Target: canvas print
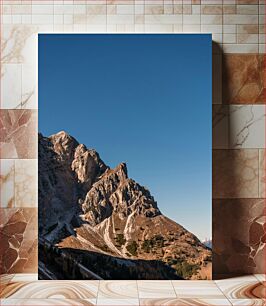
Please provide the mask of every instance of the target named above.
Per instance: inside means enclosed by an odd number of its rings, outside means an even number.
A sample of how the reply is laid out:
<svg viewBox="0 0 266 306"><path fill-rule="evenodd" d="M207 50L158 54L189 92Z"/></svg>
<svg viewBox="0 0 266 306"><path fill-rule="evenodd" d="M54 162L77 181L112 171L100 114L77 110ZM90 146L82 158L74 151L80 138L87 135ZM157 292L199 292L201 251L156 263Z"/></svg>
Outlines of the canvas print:
<svg viewBox="0 0 266 306"><path fill-rule="evenodd" d="M39 66L38 70L39 86L38 206L39 216L39 279L145 279L149 280L202 279L211 279L212 263L211 219L211 112L212 44L211 35L118 34L40 34L38 50Z"/></svg>

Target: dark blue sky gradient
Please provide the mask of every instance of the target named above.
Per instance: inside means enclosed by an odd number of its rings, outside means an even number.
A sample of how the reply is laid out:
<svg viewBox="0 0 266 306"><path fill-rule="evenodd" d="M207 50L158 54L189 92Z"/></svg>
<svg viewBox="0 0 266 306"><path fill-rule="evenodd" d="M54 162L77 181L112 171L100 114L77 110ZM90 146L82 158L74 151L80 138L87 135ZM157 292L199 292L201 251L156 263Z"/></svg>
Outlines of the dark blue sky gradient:
<svg viewBox="0 0 266 306"><path fill-rule="evenodd" d="M97 150L105 163L113 168L122 161L127 163L129 176L150 189L162 212L196 234L202 239L211 235L211 55L211 35L184 34L180 35L116 35L40 34L39 39L39 131L46 136L65 130L86 146Z"/></svg>

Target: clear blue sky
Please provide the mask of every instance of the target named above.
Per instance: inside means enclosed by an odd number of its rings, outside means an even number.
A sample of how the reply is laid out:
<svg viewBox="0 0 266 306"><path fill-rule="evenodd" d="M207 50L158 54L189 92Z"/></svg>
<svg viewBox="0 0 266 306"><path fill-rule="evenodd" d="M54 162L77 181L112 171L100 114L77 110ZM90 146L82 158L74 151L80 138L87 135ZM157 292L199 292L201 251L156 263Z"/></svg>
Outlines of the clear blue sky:
<svg viewBox="0 0 266 306"><path fill-rule="evenodd" d="M67 34L63 35L39 35L39 131L46 136L64 130L88 147L96 149L105 163L113 168L122 161L127 163L129 176L141 184L149 188L163 213L182 225L202 239L211 235L211 58L211 35L182 34L182 35L89 35Z"/></svg>

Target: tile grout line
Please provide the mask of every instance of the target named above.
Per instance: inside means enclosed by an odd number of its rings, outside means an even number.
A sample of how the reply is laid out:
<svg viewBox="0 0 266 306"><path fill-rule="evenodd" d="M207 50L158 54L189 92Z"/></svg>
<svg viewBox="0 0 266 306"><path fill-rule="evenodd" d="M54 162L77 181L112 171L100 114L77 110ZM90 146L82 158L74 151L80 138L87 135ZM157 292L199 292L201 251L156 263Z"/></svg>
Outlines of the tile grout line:
<svg viewBox="0 0 266 306"><path fill-rule="evenodd" d="M137 293L138 297L138 303L140 306L140 298L139 291L138 280L136 280Z"/></svg>
<svg viewBox="0 0 266 306"><path fill-rule="evenodd" d="M96 305L98 305L98 299L100 287L100 281L99 279L97 288L96 301Z"/></svg>
<svg viewBox="0 0 266 306"><path fill-rule="evenodd" d="M229 299L228 297L227 299L227 297L222 290L218 285L214 279L213 281L215 285L221 293L222 293L226 300L228 300L228 301L232 306L232 304Z"/></svg>

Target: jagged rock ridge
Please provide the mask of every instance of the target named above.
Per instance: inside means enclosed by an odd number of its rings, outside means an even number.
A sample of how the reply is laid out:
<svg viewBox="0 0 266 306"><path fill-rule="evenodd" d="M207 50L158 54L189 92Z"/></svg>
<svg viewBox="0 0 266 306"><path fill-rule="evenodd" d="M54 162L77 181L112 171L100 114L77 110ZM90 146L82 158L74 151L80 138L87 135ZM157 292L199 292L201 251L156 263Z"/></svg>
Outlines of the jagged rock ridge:
<svg viewBox="0 0 266 306"><path fill-rule="evenodd" d="M95 150L87 149L85 145L79 143L72 137L63 131L49 137L39 136L39 236L60 248L92 252L96 254L108 255L119 259L157 261L164 263L166 267L170 267L178 275L184 278L211 278L211 252L197 237L175 222L164 216L160 211L155 200L147 189L128 177L126 164L122 163L112 170L100 159L99 155Z"/></svg>

